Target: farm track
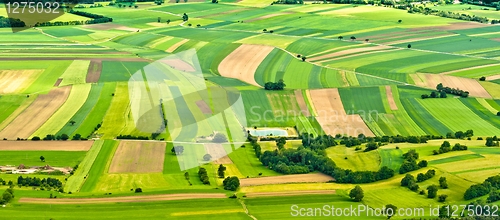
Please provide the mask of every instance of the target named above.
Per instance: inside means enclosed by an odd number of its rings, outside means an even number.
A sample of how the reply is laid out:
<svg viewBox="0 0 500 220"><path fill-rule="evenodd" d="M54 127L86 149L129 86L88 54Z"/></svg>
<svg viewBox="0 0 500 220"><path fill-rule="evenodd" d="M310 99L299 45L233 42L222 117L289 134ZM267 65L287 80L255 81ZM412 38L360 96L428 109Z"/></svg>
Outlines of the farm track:
<svg viewBox="0 0 500 220"><path fill-rule="evenodd" d="M258 192L246 193L246 196L250 198L255 197L273 197L286 196L305 195L316 195L335 194L337 190L301 190L299 191L290 191L270 192Z"/></svg>
<svg viewBox="0 0 500 220"><path fill-rule="evenodd" d="M262 185L278 184L295 183L310 183L323 182L327 182L334 179L330 176L320 173L315 173L311 174L297 174L280 176L264 177L252 178L240 179L240 186L245 187L245 186Z"/></svg>
<svg viewBox="0 0 500 220"><path fill-rule="evenodd" d="M58 198L54 199L44 198L32 198L24 197L19 199L19 203L46 204L90 204L113 203L123 203L142 202L165 201L179 200L198 199L216 199L227 198L225 194L221 193L183 193L181 194L165 194L157 195L135 196L116 197L102 198Z"/></svg>

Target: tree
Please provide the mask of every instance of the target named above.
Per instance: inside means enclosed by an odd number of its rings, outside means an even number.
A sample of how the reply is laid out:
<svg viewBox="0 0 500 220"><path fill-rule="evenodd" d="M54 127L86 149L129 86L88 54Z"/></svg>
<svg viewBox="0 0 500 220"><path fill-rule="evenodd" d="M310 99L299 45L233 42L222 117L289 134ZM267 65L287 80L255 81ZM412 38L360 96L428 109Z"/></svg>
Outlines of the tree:
<svg viewBox="0 0 500 220"><path fill-rule="evenodd" d="M438 196L438 201L441 202L445 202L445 201L448 196L444 194Z"/></svg>
<svg viewBox="0 0 500 220"><path fill-rule="evenodd" d="M353 41L356 40L356 37L352 36L349 38Z"/></svg>
<svg viewBox="0 0 500 220"><path fill-rule="evenodd" d="M443 189L447 189L448 187L448 186L447 182L446 177L440 177L439 182L441 188Z"/></svg>
<svg viewBox="0 0 500 220"><path fill-rule="evenodd" d="M224 134L220 133L216 133L213 139L212 138L212 142L217 143L224 143L228 142L228 140L226 136Z"/></svg>
<svg viewBox="0 0 500 220"><path fill-rule="evenodd" d="M306 60L306 56L302 56L301 58L303 62L304 61Z"/></svg>
<svg viewBox="0 0 500 220"><path fill-rule="evenodd" d="M227 190L236 191L240 185L240 181L239 181L238 177L234 176L232 177L227 177L223 182L224 189Z"/></svg>
<svg viewBox="0 0 500 220"><path fill-rule="evenodd" d="M210 154L206 154L203 156L203 160L206 161L210 161L212 157Z"/></svg>
<svg viewBox="0 0 500 220"><path fill-rule="evenodd" d="M414 176L410 174L406 174L406 175L401 181L401 186L408 186L411 181L415 181L415 180Z"/></svg>
<svg viewBox="0 0 500 220"><path fill-rule="evenodd" d="M365 42L369 42L369 39L365 39Z"/></svg>
<svg viewBox="0 0 500 220"><path fill-rule="evenodd" d="M362 200L364 196L364 193L362 188L358 185L356 185L355 188L350 191L349 196L352 199L357 202L363 201Z"/></svg>
<svg viewBox="0 0 500 220"><path fill-rule="evenodd" d="M428 163L426 160L422 160L417 164L419 168L422 168L427 167Z"/></svg>
<svg viewBox="0 0 500 220"><path fill-rule="evenodd" d="M4 202L4 203L8 203L9 201L13 199L14 195L7 191L5 191L2 196L2 198Z"/></svg>
<svg viewBox="0 0 500 220"><path fill-rule="evenodd" d="M499 116L500 116L500 110L499 113L498 111L496 115Z"/></svg>
<svg viewBox="0 0 500 220"><path fill-rule="evenodd" d="M402 20L398 20L398 23L402 23Z"/></svg>
<svg viewBox="0 0 500 220"><path fill-rule="evenodd" d="M184 22L188 21L189 18L187 14L185 12L182 17L182 19Z"/></svg>
<svg viewBox="0 0 500 220"><path fill-rule="evenodd" d="M341 40L343 39L343 36L339 36L338 39Z"/></svg>
<svg viewBox="0 0 500 220"><path fill-rule="evenodd" d="M432 91L430 95L430 98L437 98L438 97L438 93L436 91Z"/></svg>
<svg viewBox="0 0 500 220"><path fill-rule="evenodd" d="M81 138L82 138L80 134L75 134L72 138L72 140L81 140Z"/></svg>
<svg viewBox="0 0 500 220"><path fill-rule="evenodd" d="M182 146L174 146L173 148L172 146L171 152L177 155L179 155L183 153L184 149L184 147Z"/></svg>
<svg viewBox="0 0 500 220"><path fill-rule="evenodd" d="M160 23L161 23L161 17L158 17L157 22Z"/></svg>
<svg viewBox="0 0 500 220"><path fill-rule="evenodd" d="M439 83L436 87L437 90L440 91L444 89L444 87L442 83Z"/></svg>
<svg viewBox="0 0 500 220"><path fill-rule="evenodd" d="M427 179L425 175L426 174L420 173L417 175L417 182L422 182L426 180Z"/></svg>
<svg viewBox="0 0 500 220"><path fill-rule="evenodd" d="M66 134L62 134L61 136L61 140L65 140L64 141L69 139L69 136Z"/></svg>
<svg viewBox="0 0 500 220"><path fill-rule="evenodd" d="M428 194L427 197L430 198L435 198L437 196L438 188L436 185L430 185L432 186L428 186L427 189L428 192L426 193Z"/></svg>
<svg viewBox="0 0 500 220"><path fill-rule="evenodd" d="M43 162L45 162L45 157L44 156L40 156L40 160Z"/></svg>
<svg viewBox="0 0 500 220"><path fill-rule="evenodd" d="M219 178L224 178L225 175L224 172L226 169L226 167L221 164L220 163L218 170L218 174Z"/></svg>
<svg viewBox="0 0 500 220"><path fill-rule="evenodd" d="M172 21L169 19L165 22L168 24Z"/></svg>
<svg viewBox="0 0 500 220"><path fill-rule="evenodd" d="M136 188L135 191L135 193L142 193L142 189L140 188Z"/></svg>
<svg viewBox="0 0 500 220"><path fill-rule="evenodd" d="M486 79L487 78L483 76L479 78L479 81L485 81Z"/></svg>
<svg viewBox="0 0 500 220"><path fill-rule="evenodd" d="M397 209L397 207L395 205L389 204L385 206L385 213L387 214L387 218L389 219L396 213Z"/></svg>
<svg viewBox="0 0 500 220"><path fill-rule="evenodd" d="M447 98L447 95L445 91L441 91L440 94L440 98Z"/></svg>
<svg viewBox="0 0 500 220"><path fill-rule="evenodd" d="M411 48L411 44L409 44L408 43L407 48Z"/></svg>
<svg viewBox="0 0 500 220"><path fill-rule="evenodd" d="M72 126L77 122L73 120L72 120L69 122L71 125Z"/></svg>

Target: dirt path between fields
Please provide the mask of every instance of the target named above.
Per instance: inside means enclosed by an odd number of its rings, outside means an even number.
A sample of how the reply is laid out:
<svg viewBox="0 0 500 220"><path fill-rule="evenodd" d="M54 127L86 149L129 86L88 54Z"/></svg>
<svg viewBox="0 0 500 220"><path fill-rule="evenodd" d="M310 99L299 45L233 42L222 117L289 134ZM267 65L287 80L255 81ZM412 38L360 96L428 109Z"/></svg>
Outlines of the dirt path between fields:
<svg viewBox="0 0 500 220"><path fill-rule="evenodd" d="M227 56L219 65L218 69L221 75L225 77L234 78L248 83L255 86L262 87L255 81L255 77L254 75L258 67L261 63L266 57L275 47L260 45L253 45L243 44Z"/></svg>
<svg viewBox="0 0 500 220"><path fill-rule="evenodd" d="M225 194L221 193L183 193L181 194L167 194L157 195L135 196L118 197L100 198L58 198L54 199L46 198L34 198L24 197L19 199L19 203L49 204L86 204L109 203L139 202L165 201L176 200L198 199L227 198Z"/></svg>
<svg viewBox="0 0 500 220"><path fill-rule="evenodd" d="M54 89L47 94L38 96L36 100L23 112L19 115L7 126L0 132L0 138L7 138L8 140L12 140L18 138L28 138L32 134L50 118L59 108L65 102L68 97L71 90L71 86L68 86Z"/></svg>
<svg viewBox="0 0 500 220"><path fill-rule="evenodd" d="M387 96L389 105L391 110L398 110L398 108L395 102L393 95L391 86L387 85L388 86L385 86Z"/></svg>
<svg viewBox="0 0 500 220"><path fill-rule="evenodd" d="M305 195L316 195L335 194L337 190L304 190L302 191L290 191L270 192L261 192L245 193L246 197L250 198L255 197L271 197L286 196Z"/></svg>
<svg viewBox="0 0 500 220"><path fill-rule="evenodd" d="M93 141L0 141L0 151L87 151L92 147Z"/></svg>
<svg viewBox="0 0 500 220"><path fill-rule="evenodd" d="M240 179L240 186L265 185L277 184L294 183L306 183L327 182L335 179L330 176L320 173L315 173L313 174L298 174L278 176L264 177L252 178Z"/></svg>

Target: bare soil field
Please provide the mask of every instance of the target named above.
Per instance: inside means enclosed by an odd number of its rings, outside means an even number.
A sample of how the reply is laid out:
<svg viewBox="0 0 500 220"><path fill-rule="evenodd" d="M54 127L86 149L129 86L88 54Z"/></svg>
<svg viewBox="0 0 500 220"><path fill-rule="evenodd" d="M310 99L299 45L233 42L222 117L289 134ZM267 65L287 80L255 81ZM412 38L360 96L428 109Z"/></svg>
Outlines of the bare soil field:
<svg viewBox="0 0 500 220"><path fill-rule="evenodd" d="M87 73L86 79L86 83L94 83L99 81L100 75L102 71L102 61L100 60L92 60L90 63Z"/></svg>
<svg viewBox="0 0 500 220"><path fill-rule="evenodd" d="M227 198L225 194L221 193L183 193L181 194L165 194L157 195L135 196L118 197L100 198L58 198L54 199L46 198L30 198L24 197L19 199L20 203L49 204L85 204L108 203L113 203L136 202L166 201L173 200L201 199L220 198Z"/></svg>
<svg viewBox="0 0 500 220"><path fill-rule="evenodd" d="M305 101L301 90L296 90L294 91L296 99L301 111L303 115L307 117L311 116L309 110Z"/></svg>
<svg viewBox="0 0 500 220"><path fill-rule="evenodd" d="M163 171L163 166L166 146L164 142L146 141L121 141L119 146L114 155L109 169L109 173L157 173Z"/></svg>
<svg viewBox="0 0 500 220"><path fill-rule="evenodd" d="M312 62L315 61L331 58L335 58L337 57L355 53L365 52L382 50L391 48L393 47L382 45L377 45L379 46L368 47L356 48L344 50L336 52L310 58L308 60Z"/></svg>
<svg viewBox="0 0 500 220"><path fill-rule="evenodd" d="M205 114L212 114L212 112L210 108L204 100L198 100L200 101L196 101L196 104L201 111Z"/></svg>
<svg viewBox="0 0 500 220"><path fill-rule="evenodd" d="M49 117L53 115L56 110L64 103L69 95L72 86L63 87L54 89L47 94L39 95L35 101L23 112L19 115L7 126L0 132L0 138L6 138L9 140L20 138L28 138L34 132L42 125L46 122Z"/></svg>
<svg viewBox="0 0 500 220"><path fill-rule="evenodd" d="M395 102L392 92L391 86L385 86L387 96L389 105L391 110L398 110L398 108Z"/></svg>
<svg viewBox="0 0 500 220"><path fill-rule="evenodd" d="M0 151L88 151L91 147L94 141L0 141Z"/></svg>
<svg viewBox="0 0 500 220"><path fill-rule="evenodd" d="M250 198L255 197L271 197L286 196L305 195L318 195L335 194L337 190L305 190L301 191L290 191L270 192L260 192L246 193L246 197Z"/></svg>
<svg viewBox="0 0 500 220"><path fill-rule="evenodd" d="M260 64L265 58L274 48L269 46L259 45L253 45L243 44L226 57L219 65L218 69L221 75L225 77L233 78L241 80L255 86L261 87L255 80L254 76L255 72Z"/></svg>
<svg viewBox="0 0 500 220"><path fill-rule="evenodd" d="M179 47L183 44L189 41L188 39L184 39L180 41L169 47L169 48L165 51L171 53L173 52Z"/></svg>
<svg viewBox="0 0 500 220"><path fill-rule="evenodd" d="M437 84L442 83L445 87L458 88L469 92L470 96L476 97L487 98L491 98L491 95L483 88L479 82L473 79L451 76L447 75L433 74L428 74L419 73L415 74L410 74L417 86L426 87L426 88L435 89Z"/></svg>
<svg viewBox="0 0 500 220"><path fill-rule="evenodd" d="M212 156L212 159L215 164L231 164L233 163L232 160L226 155L231 152L226 152L226 151L222 145L223 144L208 143L206 144L204 144L205 152L206 152Z"/></svg>
<svg viewBox="0 0 500 220"><path fill-rule="evenodd" d="M20 92L25 89L38 78L38 76L45 70L41 69L33 69L31 70L0 70L0 94Z"/></svg>
<svg viewBox="0 0 500 220"><path fill-rule="evenodd" d="M252 178L240 179L240 186L265 185L275 184L298 183L304 183L323 182L327 182L334 179L330 176L320 173L315 173L313 174L300 174L288 175L278 176L266 177Z"/></svg>
<svg viewBox="0 0 500 220"><path fill-rule="evenodd" d="M164 63L177 70L190 72L194 72L195 70L195 68L191 65L182 60L178 59L164 59L160 61L163 63Z"/></svg>
<svg viewBox="0 0 500 220"><path fill-rule="evenodd" d="M362 133L368 136L374 136L374 135L364 122L360 116L356 114L348 115L345 111L339 94L337 89L320 89L316 90L310 90L311 99L315 109L317 117L316 118L326 134L334 135L339 134L344 134L352 136L356 136L361 133Z"/></svg>

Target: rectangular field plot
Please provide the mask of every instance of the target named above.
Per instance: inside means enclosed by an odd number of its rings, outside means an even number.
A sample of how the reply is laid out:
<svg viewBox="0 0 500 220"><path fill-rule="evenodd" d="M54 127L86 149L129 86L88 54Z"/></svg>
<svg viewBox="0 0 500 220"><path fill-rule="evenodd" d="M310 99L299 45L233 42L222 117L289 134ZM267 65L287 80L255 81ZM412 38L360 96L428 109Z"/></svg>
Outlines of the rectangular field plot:
<svg viewBox="0 0 500 220"><path fill-rule="evenodd" d="M109 169L109 173L151 173L162 172L165 153L165 143L161 142L128 141L121 141L119 146L115 153Z"/></svg>
<svg viewBox="0 0 500 220"><path fill-rule="evenodd" d="M43 71L42 69L31 69L29 70L0 70L0 94L12 93L21 92L27 88L40 76Z"/></svg>
<svg viewBox="0 0 500 220"><path fill-rule="evenodd" d="M80 163L85 157L86 151L0 151L0 165L9 165L18 166L23 163L26 166L43 166L48 165L58 167L72 167ZM45 156L45 161L40 161L40 156Z"/></svg>

